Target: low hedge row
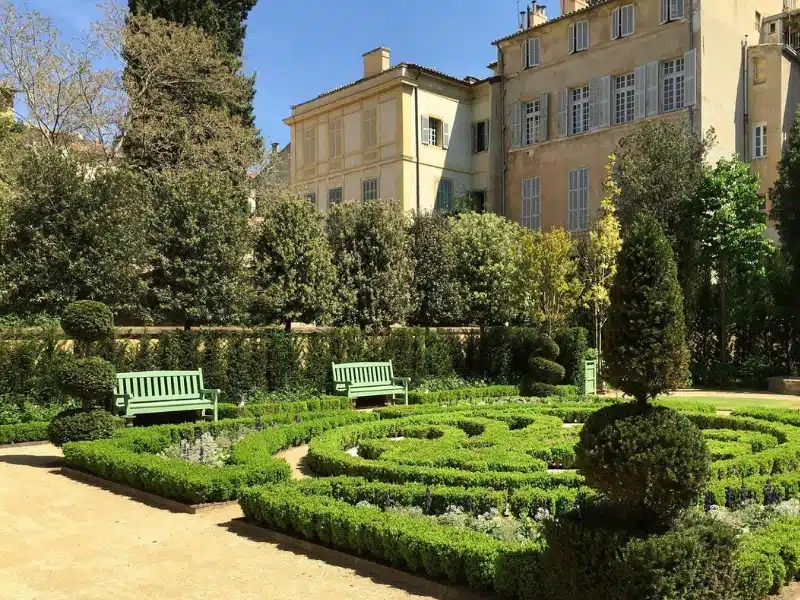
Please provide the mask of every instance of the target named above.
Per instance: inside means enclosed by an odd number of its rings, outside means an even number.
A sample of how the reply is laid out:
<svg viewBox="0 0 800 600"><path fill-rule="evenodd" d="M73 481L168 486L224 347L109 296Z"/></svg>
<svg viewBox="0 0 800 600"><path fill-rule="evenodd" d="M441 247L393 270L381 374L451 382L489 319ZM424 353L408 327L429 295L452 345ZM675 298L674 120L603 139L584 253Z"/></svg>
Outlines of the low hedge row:
<svg viewBox="0 0 800 600"><path fill-rule="evenodd" d="M764 527L744 536L738 560L740 588L743 600L758 600L769 594L777 593L781 587L800 577L800 517L785 517L774 521Z"/></svg>
<svg viewBox="0 0 800 600"><path fill-rule="evenodd" d="M50 422L29 422L6 425L0 425L0 444L9 444L47 440L47 428Z"/></svg>
<svg viewBox="0 0 800 600"><path fill-rule="evenodd" d="M342 396L322 396L302 401L255 403L242 406L228 403L222 403L217 406L220 418L250 418L270 416L276 414L296 414L345 410L352 408L352 400Z"/></svg>
<svg viewBox="0 0 800 600"><path fill-rule="evenodd" d="M480 400L486 400L494 398L511 398L519 396L519 390L518 386L508 385L492 385L494 386L471 387L453 390L446 390L434 392L423 392L413 391L409 392L408 397L409 404L432 404L447 405L465 402L472 402Z"/></svg>
<svg viewBox="0 0 800 600"><path fill-rule="evenodd" d="M285 423L283 427L273 427L249 435L233 446L228 466L215 468L178 459L169 459L154 455L182 439L189 439L204 431L215 433L244 425L254 426L254 419L244 419L192 424L125 429L120 430L110 439L66 444L63 449L66 463L70 467L167 498L191 504L234 500L243 487L255 484L289 480L292 471L286 461L273 458L273 454L283 449L307 442L311 437L329 429L374 419L374 415L367 413L346 412L301 415L277 415L272 417L272 424ZM297 418L306 420L296 423Z"/></svg>

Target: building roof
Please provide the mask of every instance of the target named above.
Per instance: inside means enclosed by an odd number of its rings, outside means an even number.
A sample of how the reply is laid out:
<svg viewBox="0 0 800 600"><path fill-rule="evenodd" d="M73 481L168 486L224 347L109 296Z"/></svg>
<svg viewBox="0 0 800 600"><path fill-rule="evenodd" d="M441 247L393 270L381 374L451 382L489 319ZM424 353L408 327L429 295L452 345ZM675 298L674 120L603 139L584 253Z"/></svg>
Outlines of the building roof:
<svg viewBox="0 0 800 600"><path fill-rule="evenodd" d="M496 45L500 43L528 33L531 31L540 29L552 23L577 15L587 12L597 7L615 1L613 0L597 0L593 2L592 2L585 7L561 15L550 19L544 22L524 30L518 31L496 40L492 42L492 45Z"/></svg>
<svg viewBox="0 0 800 600"><path fill-rule="evenodd" d="M338 87L323 93L311 99L298 104L292 105L292 109L333 94L347 88L380 76L391 71L403 68L416 69L431 75L443 78L453 83L457 83L466 87L471 87L485 81L485 79L472 80L468 81L442 72L432 68L410 63L402 62L370 77L364 77Z"/></svg>

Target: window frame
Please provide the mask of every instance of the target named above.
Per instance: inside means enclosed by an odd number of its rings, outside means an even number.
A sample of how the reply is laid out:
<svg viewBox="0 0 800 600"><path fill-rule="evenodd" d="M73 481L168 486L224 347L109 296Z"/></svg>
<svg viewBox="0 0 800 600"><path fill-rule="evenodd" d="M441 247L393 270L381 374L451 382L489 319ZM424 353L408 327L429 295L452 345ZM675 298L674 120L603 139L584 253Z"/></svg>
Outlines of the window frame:
<svg viewBox="0 0 800 600"><path fill-rule="evenodd" d="M342 157L344 149L343 131L343 118L340 117L335 119L330 119L328 128L329 134L328 144L329 146L329 159L334 159Z"/></svg>
<svg viewBox="0 0 800 600"><path fill-rule="evenodd" d="M364 108L362 112L363 140L365 150L377 148L379 144L378 129L378 107L373 107L371 108Z"/></svg>
<svg viewBox="0 0 800 600"><path fill-rule="evenodd" d="M429 132L428 145L441 147L443 139L443 120L437 117L428 116L428 128Z"/></svg>
<svg viewBox="0 0 800 600"><path fill-rule="evenodd" d="M753 123L753 134L752 157L754 159L762 159L767 157L768 145L768 128L766 122Z"/></svg>
<svg viewBox="0 0 800 600"><path fill-rule="evenodd" d="M661 11L662 15L661 20L662 24L664 24L679 21L686 18L686 13L685 0L661 0Z"/></svg>
<svg viewBox="0 0 800 600"><path fill-rule="evenodd" d="M586 19L578 21L574 21L570 26L568 35L571 37L569 54L574 54L588 50L589 46L589 23ZM581 46L580 44L585 44Z"/></svg>
<svg viewBox="0 0 800 600"><path fill-rule="evenodd" d="M308 166L316 164L317 144L316 125L304 128L303 133L302 162L303 166Z"/></svg>
<svg viewBox="0 0 800 600"><path fill-rule="evenodd" d="M473 154L477 154L487 152L489 148L489 121L486 119L473 123L474 130L472 150ZM482 127L483 131L483 147L478 143L481 139L480 132Z"/></svg>
<svg viewBox="0 0 800 600"><path fill-rule="evenodd" d="M766 61L765 57L761 56L754 56L752 60L753 70L753 85L757 85L762 84L766 82Z"/></svg>
<svg viewBox="0 0 800 600"><path fill-rule="evenodd" d="M686 70L685 57L681 56L671 60L662 62L660 67L661 77L660 87L661 101L661 108L664 113L676 111L685 107L686 99ZM667 104L668 98L667 88L668 82L672 82L672 103L669 108ZM669 73L666 72L669 65L673 70ZM680 62L680 70L676 69Z"/></svg>
<svg viewBox="0 0 800 600"><path fill-rule="evenodd" d="M522 118L523 122L521 146L529 146L539 142L538 135L542 115L541 106L541 100L539 98L522 103Z"/></svg>
<svg viewBox="0 0 800 600"><path fill-rule="evenodd" d="M379 182L378 178L370 178L362 180L362 201L378 200L380 196L379 193ZM371 188L375 189L368 189L368 185ZM371 197L367 197L368 193Z"/></svg>
<svg viewBox="0 0 800 600"><path fill-rule="evenodd" d="M568 173L568 232L573 233L582 232L588 230L589 192L589 178L588 167L581 167L574 169L570 169Z"/></svg>
<svg viewBox="0 0 800 600"><path fill-rule="evenodd" d="M613 77L614 89L614 115L613 124L618 125L629 123L635 120L636 77L634 71ZM620 120L620 98L623 98L622 108L625 119ZM624 79L624 85L620 88L619 81Z"/></svg>
<svg viewBox="0 0 800 600"><path fill-rule="evenodd" d="M436 211L441 212L445 210L449 210L452 208L455 197L455 183L453 179L447 178L441 178L437 184L437 189L434 207ZM447 202L445 207L443 202L440 202L440 197L443 197L443 192L447 191L446 198Z"/></svg>
<svg viewBox="0 0 800 600"><path fill-rule="evenodd" d="M612 40L620 39L631 36L635 33L635 4L628 4L615 8L612 12ZM626 31L625 27L626 21L630 29ZM628 18L626 19L626 14Z"/></svg>
<svg viewBox="0 0 800 600"><path fill-rule="evenodd" d="M329 206L337 204L343 202L343 187L339 186L334 188L329 188L328 193L328 202ZM335 199L332 197L334 192L338 192L338 199Z"/></svg>
<svg viewBox="0 0 800 600"><path fill-rule="evenodd" d="M316 192L312 192L304 195L304 199L311 203L314 206L318 205L317 204L316 198L317 196Z"/></svg>
<svg viewBox="0 0 800 600"><path fill-rule="evenodd" d="M522 44L522 49L524 60L523 64L525 69L533 68L539 66L541 63L541 43L539 37L531 37L524 40Z"/></svg>
<svg viewBox="0 0 800 600"><path fill-rule="evenodd" d="M569 114L569 136L579 135L590 131L591 125L590 119L591 107L591 100L590 96L589 85L572 88L568 88ZM582 128L578 131L576 128L576 117L577 115L576 110L579 106L580 122ZM576 92L580 93L581 97L576 100Z"/></svg>
<svg viewBox="0 0 800 600"><path fill-rule="evenodd" d="M541 231L541 197L540 176L522 179L522 201L520 223L522 227L534 231Z"/></svg>

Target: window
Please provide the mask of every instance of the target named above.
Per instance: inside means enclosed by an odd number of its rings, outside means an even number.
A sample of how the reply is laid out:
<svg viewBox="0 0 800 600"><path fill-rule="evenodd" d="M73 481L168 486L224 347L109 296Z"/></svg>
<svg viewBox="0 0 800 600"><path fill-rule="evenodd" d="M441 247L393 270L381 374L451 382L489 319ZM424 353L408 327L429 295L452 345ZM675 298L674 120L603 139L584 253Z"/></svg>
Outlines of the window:
<svg viewBox="0 0 800 600"><path fill-rule="evenodd" d="M588 21L580 21L571 24L569 28L569 54L586 50L588 47Z"/></svg>
<svg viewBox="0 0 800 600"><path fill-rule="evenodd" d="M612 39L616 39L628 36L634 34L634 5L631 4L617 8L613 10L611 19L612 23Z"/></svg>
<svg viewBox="0 0 800 600"><path fill-rule="evenodd" d="M588 168L580 168L569 171L568 180L568 230L571 232L585 231L588 226Z"/></svg>
<svg viewBox="0 0 800 600"><path fill-rule="evenodd" d="M684 0L661 0L661 22L664 23L681 19L685 17L684 6Z"/></svg>
<svg viewBox="0 0 800 600"><path fill-rule="evenodd" d="M753 158L763 158L766 156L767 146L767 124L755 124L753 128Z"/></svg>
<svg viewBox="0 0 800 600"><path fill-rule="evenodd" d="M472 149L473 153L478 153L488 151L488 121L481 121L472 124Z"/></svg>
<svg viewBox="0 0 800 600"><path fill-rule="evenodd" d="M428 124L424 131L423 143L426 143L433 146L440 145L442 135L442 121L436 118L431 117L427 117Z"/></svg>
<svg viewBox="0 0 800 600"><path fill-rule="evenodd" d="M368 179L363 181L362 186L362 197L363 201L374 200L378 200L378 179Z"/></svg>
<svg viewBox="0 0 800 600"><path fill-rule="evenodd" d="M486 210L487 193L486 190L474 190L469 193L472 200L473 211L474 210L482 215Z"/></svg>
<svg viewBox="0 0 800 600"><path fill-rule="evenodd" d="M309 193L304 196L305 199L310 203L315 206L316 206L316 193Z"/></svg>
<svg viewBox="0 0 800 600"><path fill-rule="evenodd" d="M305 129L303 133L303 155L302 157L303 165L313 165L316 161L316 126L310 126Z"/></svg>
<svg viewBox="0 0 800 600"><path fill-rule="evenodd" d="M538 133L540 125L541 115L541 104L539 100L523 103L524 124L522 145L526 146L538 142Z"/></svg>
<svg viewBox="0 0 800 600"><path fill-rule="evenodd" d="M753 57L753 84L760 84L766 82L765 61L765 57Z"/></svg>
<svg viewBox="0 0 800 600"><path fill-rule="evenodd" d="M573 135L588 131L590 126L590 110L589 85L583 87L570 89L571 121L571 129L570 134Z"/></svg>
<svg viewBox="0 0 800 600"><path fill-rule="evenodd" d="M680 58L670 61L663 62L663 111L666 112L679 109L684 106L685 90L684 58Z"/></svg>
<svg viewBox="0 0 800 600"><path fill-rule="evenodd" d="M769 26L769 32L770 34L774 34L776 31L776 24L775 22L771 22Z"/></svg>
<svg viewBox="0 0 800 600"><path fill-rule="evenodd" d="M341 157L343 152L343 126L342 119L340 118L329 121L329 151L330 155L329 158L334 158Z"/></svg>
<svg viewBox="0 0 800 600"><path fill-rule="evenodd" d="M635 104L635 73L628 74L615 77L615 116L614 123L619 124L630 122L634 120Z"/></svg>
<svg viewBox="0 0 800 600"><path fill-rule="evenodd" d="M522 46L522 68L524 69L537 66L540 64L540 38L531 38L523 41Z"/></svg>
<svg viewBox="0 0 800 600"><path fill-rule="evenodd" d="M761 21L762 17L760 12L759 11L755 11L755 27L756 31L760 31L761 29Z"/></svg>
<svg viewBox="0 0 800 600"><path fill-rule="evenodd" d="M364 140L364 144L365 148L375 148L378 144L377 121L377 108L373 108L369 109L364 109L363 114Z"/></svg>
<svg viewBox="0 0 800 600"><path fill-rule="evenodd" d="M534 177L522 180L522 210L521 225L526 228L533 230L540 230L540 215L541 211L540 196L540 177Z"/></svg>
<svg viewBox="0 0 800 600"><path fill-rule="evenodd" d="M438 184L435 207L439 211L447 211L452 208L454 193L454 181L447 179L441 179Z"/></svg>
<svg viewBox="0 0 800 600"><path fill-rule="evenodd" d="M329 205L333 205L339 203L343 200L343 189L340 187L334 188L329 189L328 194L328 201Z"/></svg>

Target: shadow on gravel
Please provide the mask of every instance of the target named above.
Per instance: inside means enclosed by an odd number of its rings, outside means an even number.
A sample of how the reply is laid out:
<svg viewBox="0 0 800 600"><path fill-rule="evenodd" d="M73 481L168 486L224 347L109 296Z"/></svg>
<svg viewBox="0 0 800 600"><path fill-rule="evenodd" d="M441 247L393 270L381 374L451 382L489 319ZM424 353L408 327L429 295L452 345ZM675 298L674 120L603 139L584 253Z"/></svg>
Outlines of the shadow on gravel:
<svg viewBox="0 0 800 600"><path fill-rule="evenodd" d="M41 468L56 468L63 465L63 459L59 457L49 456L25 455L2 455L0 458L0 463L24 466L29 466Z"/></svg>

